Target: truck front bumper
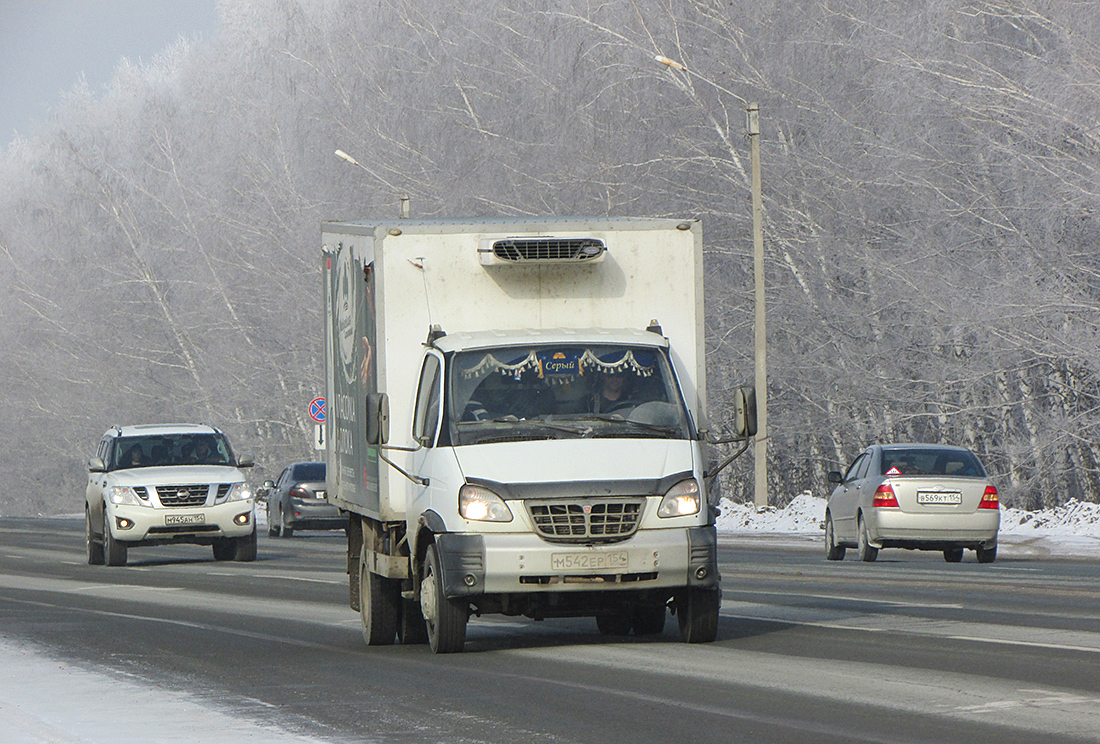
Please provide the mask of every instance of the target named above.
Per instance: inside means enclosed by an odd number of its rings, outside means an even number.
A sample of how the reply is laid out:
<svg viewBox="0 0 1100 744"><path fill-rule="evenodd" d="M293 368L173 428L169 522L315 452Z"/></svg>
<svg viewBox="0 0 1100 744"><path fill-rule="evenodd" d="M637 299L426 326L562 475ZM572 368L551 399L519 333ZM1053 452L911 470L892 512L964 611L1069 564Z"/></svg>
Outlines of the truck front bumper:
<svg viewBox="0 0 1100 744"><path fill-rule="evenodd" d="M108 516L113 537L121 542L153 542L192 541L198 539L224 537L245 537L255 530L254 501L250 499L194 508L162 508L107 504Z"/></svg>
<svg viewBox="0 0 1100 744"><path fill-rule="evenodd" d="M713 526L692 528L641 530L625 541L598 545L550 543L530 533L443 533L436 540L442 563L444 594L449 597L528 592L556 592L694 587L715 587L719 582L716 533Z"/></svg>

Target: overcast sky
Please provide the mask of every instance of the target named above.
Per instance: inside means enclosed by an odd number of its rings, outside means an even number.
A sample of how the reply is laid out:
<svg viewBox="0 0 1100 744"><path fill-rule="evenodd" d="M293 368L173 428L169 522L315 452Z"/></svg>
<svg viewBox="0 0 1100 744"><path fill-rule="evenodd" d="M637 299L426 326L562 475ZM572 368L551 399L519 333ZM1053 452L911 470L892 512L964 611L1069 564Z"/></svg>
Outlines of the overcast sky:
<svg viewBox="0 0 1100 744"><path fill-rule="evenodd" d="M50 111L59 104L62 92L72 89L83 73L94 92L101 93L123 56L134 62L147 61L182 36L190 38L211 38L215 33L218 0L0 0L0 146L6 145L18 133L29 134L48 118Z"/></svg>

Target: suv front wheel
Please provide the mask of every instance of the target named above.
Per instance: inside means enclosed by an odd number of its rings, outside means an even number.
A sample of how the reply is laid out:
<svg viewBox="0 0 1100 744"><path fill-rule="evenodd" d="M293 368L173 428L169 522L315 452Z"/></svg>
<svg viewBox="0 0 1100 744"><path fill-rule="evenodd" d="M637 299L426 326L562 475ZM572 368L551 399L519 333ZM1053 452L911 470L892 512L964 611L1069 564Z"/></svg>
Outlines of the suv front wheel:
<svg viewBox="0 0 1100 744"><path fill-rule="evenodd" d="M103 565L105 560L103 543L101 540L97 540L93 530L90 510L86 508L85 516L87 559L89 565Z"/></svg>
<svg viewBox="0 0 1100 744"><path fill-rule="evenodd" d="M110 518L105 505L103 511L103 540L102 547L105 558L106 565L111 566L124 566L127 562L127 545L123 542L116 540L111 533L109 521Z"/></svg>

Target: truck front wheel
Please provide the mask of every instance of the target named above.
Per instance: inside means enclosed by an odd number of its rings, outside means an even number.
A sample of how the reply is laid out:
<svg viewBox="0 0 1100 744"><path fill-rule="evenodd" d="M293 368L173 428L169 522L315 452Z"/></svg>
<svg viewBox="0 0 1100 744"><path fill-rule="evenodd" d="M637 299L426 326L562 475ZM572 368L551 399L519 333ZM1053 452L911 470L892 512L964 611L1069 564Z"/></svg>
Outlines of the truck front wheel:
<svg viewBox="0 0 1100 744"><path fill-rule="evenodd" d="M437 548L434 544L429 547L421 583L421 607L427 629L429 645L434 653L450 653L462 651L464 645L469 612L467 604L447 598L444 593L440 560Z"/></svg>
<svg viewBox="0 0 1100 744"><path fill-rule="evenodd" d="M360 553L359 570L360 614L364 641L370 646L393 644L397 633L400 595L399 583L373 573L368 568L367 549L365 543Z"/></svg>
<svg viewBox="0 0 1100 744"><path fill-rule="evenodd" d="M684 643L710 643L716 638L720 605L720 590L692 587L683 591L678 601L677 614L681 638Z"/></svg>

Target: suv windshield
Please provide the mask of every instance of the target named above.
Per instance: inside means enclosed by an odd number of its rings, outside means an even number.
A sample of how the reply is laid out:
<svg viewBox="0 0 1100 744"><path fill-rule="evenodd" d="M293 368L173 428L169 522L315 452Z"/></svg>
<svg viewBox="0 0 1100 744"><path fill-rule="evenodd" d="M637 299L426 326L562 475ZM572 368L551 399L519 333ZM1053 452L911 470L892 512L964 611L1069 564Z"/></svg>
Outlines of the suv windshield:
<svg viewBox="0 0 1100 744"><path fill-rule="evenodd" d="M455 353L450 366L448 417L452 423L452 438L456 445L501 441L590 437L623 438L691 438L689 421L665 350L649 347L594 345L590 346L524 346L493 348Z"/></svg>
<svg viewBox="0 0 1100 744"><path fill-rule="evenodd" d="M918 475L952 476L961 477L985 477L985 472L976 456L969 451L963 450L922 448L889 448L882 451L881 475L897 476Z"/></svg>
<svg viewBox="0 0 1100 744"><path fill-rule="evenodd" d="M145 467L201 464L212 465L232 465L231 451L225 438L214 434L179 434L130 437L121 437L115 440L108 466L109 470Z"/></svg>

